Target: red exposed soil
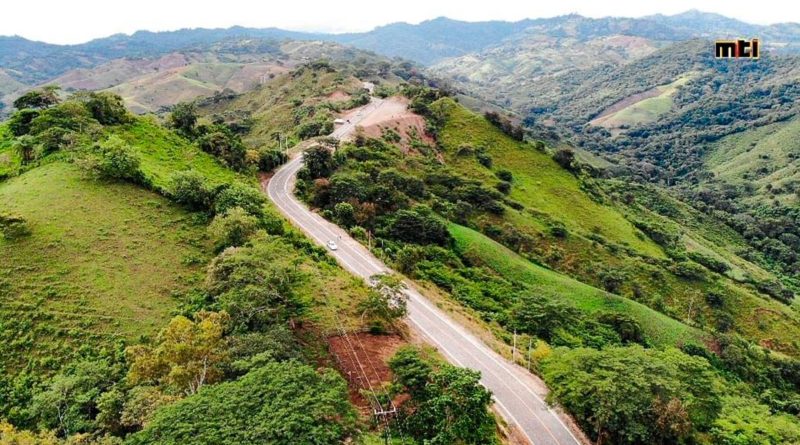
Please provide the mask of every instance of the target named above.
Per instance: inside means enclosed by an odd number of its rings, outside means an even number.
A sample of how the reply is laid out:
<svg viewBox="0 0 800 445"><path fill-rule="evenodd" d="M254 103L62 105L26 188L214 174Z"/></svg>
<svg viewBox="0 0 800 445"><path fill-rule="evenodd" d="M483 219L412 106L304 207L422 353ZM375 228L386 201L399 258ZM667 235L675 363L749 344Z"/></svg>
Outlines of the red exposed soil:
<svg viewBox="0 0 800 445"><path fill-rule="evenodd" d="M360 123L357 131L362 131L368 137L380 138L385 131L392 130L398 133L401 137L400 146L409 151L413 138L427 144L432 145L436 142L425 132L426 126L424 118L412 112L407 109L408 102L406 98L394 96L386 99L377 110L373 112ZM360 107L347 112L342 118L346 119L358 112Z"/></svg>
<svg viewBox="0 0 800 445"><path fill-rule="evenodd" d="M377 391L391 381L391 372L387 363L390 358L405 342L397 335L376 335L365 333L352 333L345 336L337 336L329 337L328 341L331 353L337 362L337 367L348 382L351 401L365 414L371 414L370 400L365 399L364 393L371 387Z"/></svg>
<svg viewBox="0 0 800 445"><path fill-rule="evenodd" d="M340 90L337 90L327 96L327 99L331 101L342 101L349 100L351 96L345 92L344 92Z"/></svg>

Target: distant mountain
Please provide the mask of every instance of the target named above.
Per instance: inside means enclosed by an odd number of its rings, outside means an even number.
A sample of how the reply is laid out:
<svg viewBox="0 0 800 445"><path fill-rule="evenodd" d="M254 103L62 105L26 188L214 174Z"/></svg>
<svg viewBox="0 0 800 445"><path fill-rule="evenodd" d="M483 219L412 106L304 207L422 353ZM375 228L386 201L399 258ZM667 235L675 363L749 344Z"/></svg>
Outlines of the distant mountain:
<svg viewBox="0 0 800 445"><path fill-rule="evenodd" d="M95 66L113 59L125 57L131 58L154 57L190 47L202 46L228 39L324 40L376 52L391 57L399 57L430 65L446 59L483 51L508 42L515 42L534 35L589 40L614 35L625 35L661 41L678 41L696 37L761 37L767 48L783 51L800 51L800 24L753 25L719 15L694 10L671 16L657 15L634 19L613 17L594 19L573 14L551 18L529 19L513 22L500 21L466 22L441 17L416 24L395 23L379 27L369 32L340 34L305 33L274 28L185 29L165 32L140 31L130 35L119 34L76 45L56 45L28 40L21 37L0 37L0 67L19 81L29 84L43 81L75 68Z"/></svg>
<svg viewBox="0 0 800 445"><path fill-rule="evenodd" d="M15 96L37 85L69 79L70 85L101 85L108 88L130 81L139 67L176 53L206 54L196 60L223 53L235 63L263 63L263 59L251 60L241 55L270 55L270 50L288 41L325 41L410 60L429 66L433 74L455 82L457 87L480 94L498 105L515 108L527 105L530 84L546 77L602 65L619 66L641 58L666 45L696 37L709 39L723 37L761 37L764 50L776 52L800 52L800 24L752 25L716 14L690 11L672 16L657 15L640 18L609 17L596 19L573 14L549 18L529 19L513 22L498 21L466 22L441 17L416 24L394 23L364 33L330 34L305 33L272 28L185 29L166 32L139 31L131 35L118 34L76 45L57 45L32 41L19 37L0 37L0 102L7 106ZM177 84L167 75L149 76L173 90L187 86L182 78ZM191 91L209 91L227 83L216 81L205 85L191 84ZM144 110L159 102L160 94L156 94L145 104L131 104L135 109ZM237 85L250 85L258 75L250 72L246 82ZM260 42L258 47L238 44L247 41ZM145 85L137 81L133 91L140 91ZM120 66L124 71L119 78L108 74L120 72ZM234 53L226 42L234 42Z"/></svg>
<svg viewBox="0 0 800 445"><path fill-rule="evenodd" d="M428 65L443 59L477 51L501 41L524 30L537 21L533 20L524 20L516 22L493 21L477 22L465 22L442 17L415 25L405 23L396 23L376 28L370 32L323 36L337 42L373 51L392 57L399 57L412 60Z"/></svg>

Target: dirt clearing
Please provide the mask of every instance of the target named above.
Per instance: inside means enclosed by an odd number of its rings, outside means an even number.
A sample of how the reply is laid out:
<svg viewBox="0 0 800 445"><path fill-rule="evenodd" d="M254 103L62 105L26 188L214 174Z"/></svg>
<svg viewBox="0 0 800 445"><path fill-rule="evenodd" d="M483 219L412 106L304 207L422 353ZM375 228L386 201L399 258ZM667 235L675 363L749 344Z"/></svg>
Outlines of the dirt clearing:
<svg viewBox="0 0 800 445"><path fill-rule="evenodd" d="M351 400L364 414L372 414L371 398L367 399L370 388L378 391L391 381L391 372L387 363L397 350L397 349L405 343L398 335L377 335L366 333L351 333L344 336L336 336L328 338L331 353L337 362L338 368L348 382Z"/></svg>

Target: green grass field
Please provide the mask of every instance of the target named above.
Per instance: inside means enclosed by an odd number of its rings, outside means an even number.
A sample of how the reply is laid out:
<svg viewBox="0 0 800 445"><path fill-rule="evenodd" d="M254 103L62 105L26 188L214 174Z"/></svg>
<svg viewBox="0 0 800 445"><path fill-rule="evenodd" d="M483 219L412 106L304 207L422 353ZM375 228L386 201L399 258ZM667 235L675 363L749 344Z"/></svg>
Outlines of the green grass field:
<svg viewBox="0 0 800 445"><path fill-rule="evenodd" d="M619 244L629 246L646 255L657 257L665 256L658 245L647 239L636 236L637 231L623 215L611 207L602 205L592 200L580 187L579 181L570 173L562 168L547 154L537 151L528 145L512 140L480 116L472 113L446 99L440 103L446 110L448 117L440 136L440 141L447 151L447 162L467 176L492 184L498 182L492 171L480 165L474 158L456 155L458 148L465 144L485 148L487 153L492 157L495 170L502 168L510 170L514 178L510 198L522 204L527 208L543 213L564 224L570 231L585 235L592 233L598 234Z"/></svg>
<svg viewBox="0 0 800 445"><path fill-rule="evenodd" d="M600 125L609 128L617 128L623 125L627 125L634 126L640 124L654 122L660 116L670 110L673 104L673 96L679 87L683 85L691 79L692 75L684 75L673 82L655 88L657 95L643 99L628 106L612 114L593 121L596 125Z"/></svg>
<svg viewBox="0 0 800 445"><path fill-rule="evenodd" d="M21 215L28 221L32 235L16 241L0 240L0 360L0 365L38 364L45 367L58 365L76 348L82 345L96 347L118 338L133 339L155 333L165 325L179 301L173 297L203 283L204 263L208 261L205 224L160 196L133 185L101 182L85 179L76 166L61 162L52 162L0 183L0 208Z"/></svg>
<svg viewBox="0 0 800 445"><path fill-rule="evenodd" d="M511 282L526 284L536 293L570 301L578 308L588 313L604 311L616 311L628 314L638 320L650 341L659 346L673 346L690 341L703 342L703 335L701 331L685 325L639 303L603 291L546 268L537 265L521 257L512 251L474 230L455 224L449 224L449 231L456 241L457 247L467 258L489 267Z"/></svg>
<svg viewBox="0 0 800 445"><path fill-rule="evenodd" d="M788 205L799 202L797 195L791 191L791 184L797 184L800 179L800 148L797 143L800 138L800 119L794 119L752 129L725 137L713 144L705 163L706 168L713 172L717 180L737 185L752 184L754 191L751 197L746 199L755 204L761 204L776 199ZM766 189L769 184L773 190Z"/></svg>
<svg viewBox="0 0 800 445"><path fill-rule="evenodd" d="M143 172L158 189L168 186L170 176L175 172L188 169L194 169L206 176L209 181L214 184L228 183L236 179L244 179L222 165L212 156L201 151L184 139L165 129L146 117L137 119L135 123L115 128L112 131L133 146L141 160L141 167ZM248 181L255 182L252 177Z"/></svg>

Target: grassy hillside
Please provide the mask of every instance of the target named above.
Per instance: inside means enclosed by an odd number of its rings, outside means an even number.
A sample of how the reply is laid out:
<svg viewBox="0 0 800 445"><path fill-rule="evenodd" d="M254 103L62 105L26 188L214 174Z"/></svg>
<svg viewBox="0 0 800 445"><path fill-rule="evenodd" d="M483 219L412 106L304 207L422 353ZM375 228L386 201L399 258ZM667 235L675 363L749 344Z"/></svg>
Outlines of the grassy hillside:
<svg viewBox="0 0 800 445"><path fill-rule="evenodd" d="M800 333L800 320L792 310L754 289L762 283L774 281L776 276L740 254L747 251L747 243L738 233L672 198L642 194L624 186L610 197L599 190L605 187L587 178L580 178L556 164L548 154L513 140L483 118L444 98L430 107L444 119L438 135L446 163L464 175L488 185L496 184L498 172L508 169L513 177L508 197L524 206L522 210L509 209L501 216L487 214L471 220L470 224L517 251L529 260L543 264L586 283L642 303L673 318L704 329L732 329L761 344L792 354L799 352L794 336ZM491 169L478 161L465 146L491 157ZM713 307L706 295L723 295L724 307ZM727 265L722 274L709 269L715 259ZM566 227L568 234L560 237L553 235L553 227ZM675 243L659 240L657 231L675 239ZM633 196L634 204L625 204L627 195Z"/></svg>
<svg viewBox="0 0 800 445"><path fill-rule="evenodd" d="M136 119L133 123L112 128L109 133L117 135L132 146L141 160L141 170L151 183L160 189L167 185L171 174L178 171L193 169L203 174L211 183L216 185L228 183L235 179L244 179L233 171L222 166L219 161L212 156L200 150L186 139L166 129L153 119L148 117Z"/></svg>
<svg viewBox="0 0 800 445"><path fill-rule="evenodd" d="M625 99L600 114L600 116L589 122L593 125L598 125L610 129L620 129L656 121L660 116L669 111L673 105L673 96L679 87L683 85L691 79L691 75L687 74L668 84L659 86L640 94L644 97L640 100L634 99Z"/></svg>
<svg viewBox="0 0 800 445"><path fill-rule="evenodd" d="M326 69L304 69L288 75L281 76L249 93L228 102L205 105L202 110L205 114L218 114L230 120L252 122L252 127L244 137L245 142L252 147L261 147L265 145L277 145L276 135L280 134L286 144L292 145L300 140L295 133L301 125L313 122L328 122L332 124L334 111L328 104L342 100L330 100L326 97L336 92L349 96L357 92L362 86L362 82L349 74Z"/></svg>
<svg viewBox="0 0 800 445"><path fill-rule="evenodd" d="M27 220L32 232L31 236L15 241L0 240L0 300L1 366L32 364L42 370L59 368L75 349L108 345L119 339L135 340L142 336L152 335L165 324L179 302L175 297L202 283L203 265L208 259L208 244L205 240L205 224L160 196L133 185L117 183L101 183L86 179L76 166L62 162L52 162L0 183L0 208L19 215Z"/></svg>
<svg viewBox="0 0 800 445"><path fill-rule="evenodd" d="M797 118L772 124L728 136L713 143L705 160L705 168L712 172L716 180L736 186L748 186L751 194L743 199L753 204L766 204L776 199L787 206L798 202L797 192L800 188L800 147L796 144L800 137L800 119Z"/></svg>
<svg viewBox="0 0 800 445"><path fill-rule="evenodd" d="M687 326L639 303L620 297L590 286L524 259L514 252L476 231L456 224L449 224L449 231L455 240L457 248L464 256L477 264L485 264L511 282L525 284L535 293L570 302L583 311L591 313L606 311L621 312L630 315L640 323L650 341L659 346L672 346L691 341L702 344L704 336L701 331Z"/></svg>
<svg viewBox="0 0 800 445"><path fill-rule="evenodd" d="M649 256L663 257L661 250L655 243L637 234L638 230L619 212L595 201L584 191L575 176L562 168L548 155L511 139L483 118L448 100L444 100L437 105L446 115L446 122L440 133L440 142L446 151L448 163L467 176L490 183L497 181L492 170L485 168L471 158L457 155L458 149L463 146L482 147L491 158L494 169L507 169L513 173L513 185L509 197L525 206L525 208L548 219L547 223L558 222L563 224L570 230L582 235L597 234ZM525 216L532 219L529 211Z"/></svg>

